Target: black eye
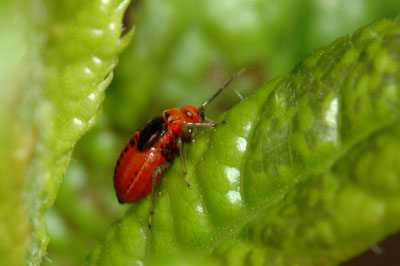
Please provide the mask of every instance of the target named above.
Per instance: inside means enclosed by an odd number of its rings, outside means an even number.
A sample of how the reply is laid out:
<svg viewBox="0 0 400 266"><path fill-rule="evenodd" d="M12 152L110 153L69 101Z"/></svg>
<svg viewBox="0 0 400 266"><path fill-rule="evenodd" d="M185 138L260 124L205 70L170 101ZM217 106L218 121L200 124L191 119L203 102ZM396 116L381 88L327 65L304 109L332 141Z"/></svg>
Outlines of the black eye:
<svg viewBox="0 0 400 266"><path fill-rule="evenodd" d="M189 118L193 118L193 116L192 112L188 111L186 111L186 116Z"/></svg>

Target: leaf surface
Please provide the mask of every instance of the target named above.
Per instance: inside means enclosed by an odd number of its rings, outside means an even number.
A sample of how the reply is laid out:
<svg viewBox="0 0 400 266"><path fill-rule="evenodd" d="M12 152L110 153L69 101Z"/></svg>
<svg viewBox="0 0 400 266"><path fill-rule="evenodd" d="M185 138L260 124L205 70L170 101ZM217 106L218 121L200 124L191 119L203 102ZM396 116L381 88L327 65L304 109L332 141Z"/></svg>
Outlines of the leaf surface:
<svg viewBox="0 0 400 266"><path fill-rule="evenodd" d="M27 26L32 32L23 40L27 42L25 49L32 49L32 54L28 52L27 71L32 76L21 90L22 97L17 103L19 112L15 119L17 124L21 124L26 136L31 138L32 157L25 163L26 173L24 188L24 206L28 213L31 234L26 232L25 240L30 246L26 256L26 264L40 265L49 241L45 220L46 213L54 201L71 157L75 143L95 122L100 112L105 90L113 78L112 72L118 61L118 56L132 38L133 30L121 38L122 19L129 0L109 1L92 0L83 2L77 1L58 1L56 5L51 1L44 3L40 1L32 1L31 6L21 2L15 5L16 9L26 6ZM15 265L6 262L4 265ZM24 259L24 253L19 258ZM23 194L18 190L17 195ZM31 235L29 240L26 235ZM27 220L26 217L19 220Z"/></svg>
<svg viewBox="0 0 400 266"><path fill-rule="evenodd" d="M400 157L396 155L400 147L399 109L400 105L400 25L398 21L381 20L359 30L351 37L340 38L328 46L320 49L296 66L288 76L272 80L220 118L228 123L199 133L193 144L185 146L188 171L192 186L186 188L178 159L164 177L158 189L153 227L151 233L147 227L149 199L133 205L124 218L112 226L91 253L88 263L99 265L118 265L155 263L176 265L176 263L230 265L307 265L311 264L326 265L336 264L354 256L400 228Z"/></svg>

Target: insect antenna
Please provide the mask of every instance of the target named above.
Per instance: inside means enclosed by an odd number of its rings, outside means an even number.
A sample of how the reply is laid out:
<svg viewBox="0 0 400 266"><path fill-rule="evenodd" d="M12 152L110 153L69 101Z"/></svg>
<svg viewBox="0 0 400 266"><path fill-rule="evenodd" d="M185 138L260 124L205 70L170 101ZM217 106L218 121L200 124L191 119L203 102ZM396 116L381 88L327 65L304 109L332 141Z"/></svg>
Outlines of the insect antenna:
<svg viewBox="0 0 400 266"><path fill-rule="evenodd" d="M205 117L205 113L204 115L205 109L205 107L212 101L226 88L230 85L233 80L242 74L245 70L243 67L241 70L240 70L231 77L216 93L202 104L199 108L200 114L202 119L206 118Z"/></svg>

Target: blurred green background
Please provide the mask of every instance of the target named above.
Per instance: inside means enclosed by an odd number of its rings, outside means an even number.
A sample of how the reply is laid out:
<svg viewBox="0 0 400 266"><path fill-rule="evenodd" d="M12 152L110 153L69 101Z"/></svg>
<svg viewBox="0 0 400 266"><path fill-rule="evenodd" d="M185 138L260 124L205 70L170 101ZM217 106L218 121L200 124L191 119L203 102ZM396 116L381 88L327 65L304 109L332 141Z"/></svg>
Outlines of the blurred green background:
<svg viewBox="0 0 400 266"><path fill-rule="evenodd" d="M125 15L124 21L127 28L135 25L136 31L133 41L121 56L112 85L107 89L103 113L96 124L78 143L55 204L47 213L47 224L51 239L44 265L80 265L90 250L109 225L123 216L128 206L118 204L113 187L112 178L114 165L120 151L129 137L146 121L166 108L190 104L199 105L240 68L247 68L246 73L234 83L231 90L227 92L206 111L212 119L241 100L235 91L245 96L273 77L286 74L301 60L315 49L328 44L340 36L351 33L357 28L380 18L395 18L400 12L400 2L396 0L302 0L211 0L207 1L185 0L143 0L132 2Z"/></svg>

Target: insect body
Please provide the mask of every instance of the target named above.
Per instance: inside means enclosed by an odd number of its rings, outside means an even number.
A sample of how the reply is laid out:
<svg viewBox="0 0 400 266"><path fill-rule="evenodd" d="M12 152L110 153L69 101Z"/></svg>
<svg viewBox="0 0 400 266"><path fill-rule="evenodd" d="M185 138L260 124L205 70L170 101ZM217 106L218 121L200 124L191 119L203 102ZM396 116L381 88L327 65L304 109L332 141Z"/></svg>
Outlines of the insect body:
<svg viewBox="0 0 400 266"><path fill-rule="evenodd" d="M155 182L157 186L164 171L168 168L169 164L179 152L182 141L190 141L191 134L191 130L183 125L188 123L201 124L201 119L197 108L193 106L188 105L180 109L175 108L164 111L162 116L155 117L146 124L142 129L137 132L125 147L121 153L115 168L114 183L118 199L120 203L125 203L136 202L140 200L151 192L153 173L158 171ZM208 126L210 124L204 123Z"/></svg>
<svg viewBox="0 0 400 266"><path fill-rule="evenodd" d="M183 152L183 143L191 141L194 135L194 129L202 127L215 127L217 124L205 117L205 107L229 85L235 77L241 73L241 70L235 75L208 100L198 108L191 105L186 105L180 109L176 108L165 110L162 115L151 119L143 128L136 132L132 138L126 145L119 157L114 172L114 185L119 203L130 203L139 201L151 193L151 200L149 220L149 227L151 228L154 205L155 188L164 173L170 165L172 160L179 154L181 161L182 168L187 185L190 186L187 174Z"/></svg>

